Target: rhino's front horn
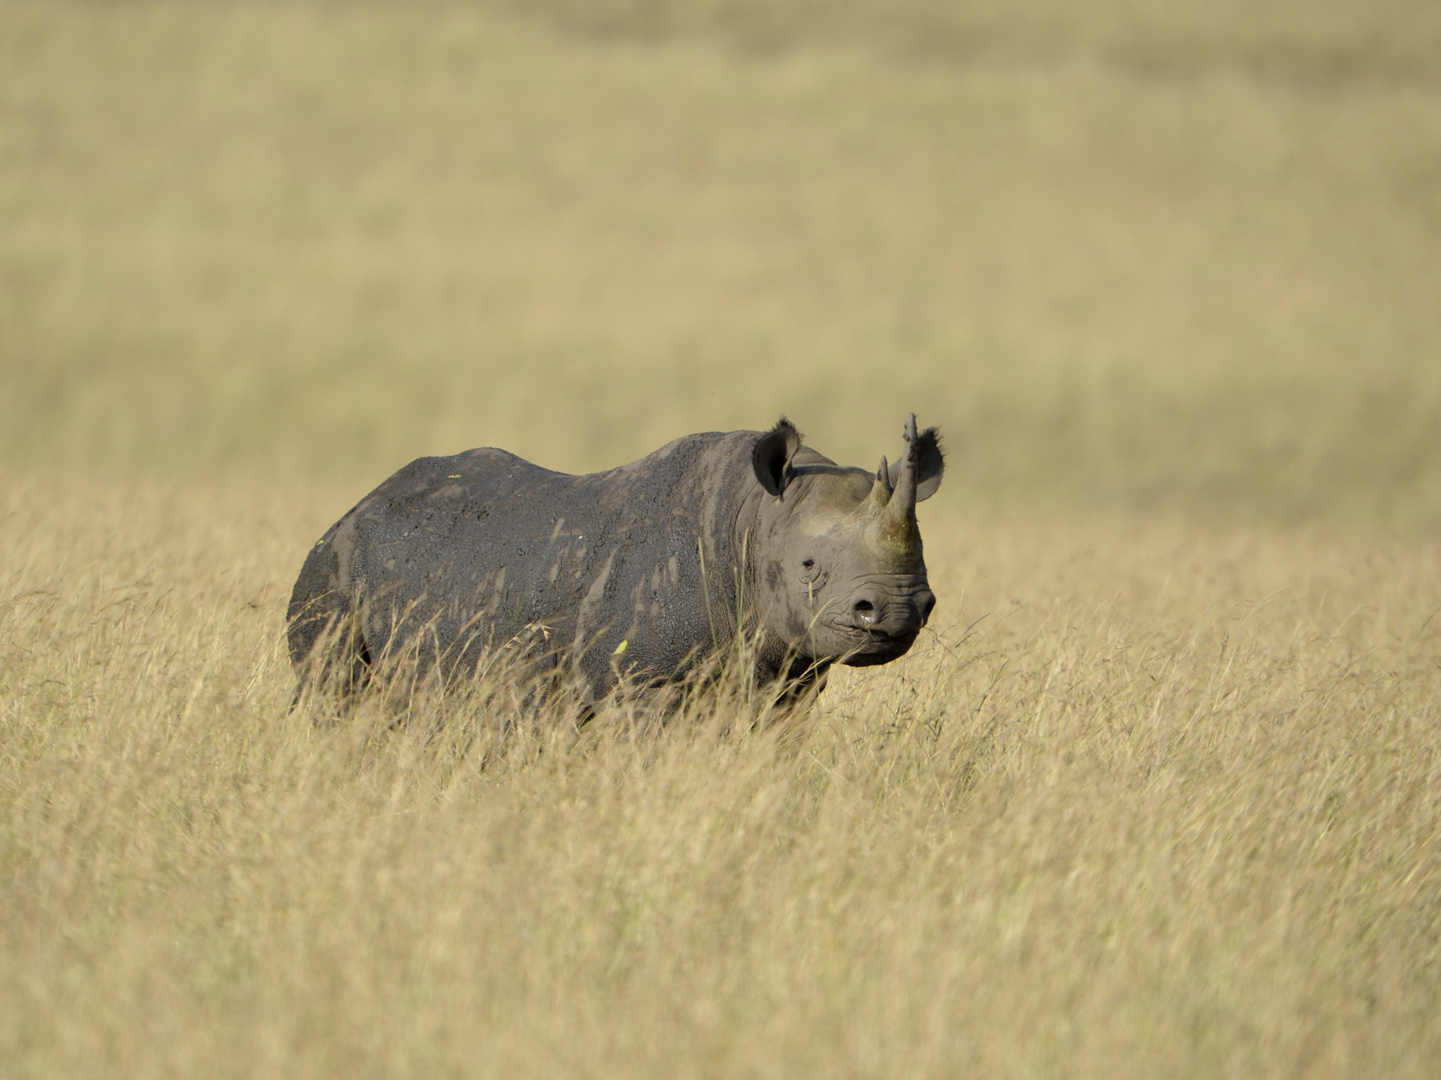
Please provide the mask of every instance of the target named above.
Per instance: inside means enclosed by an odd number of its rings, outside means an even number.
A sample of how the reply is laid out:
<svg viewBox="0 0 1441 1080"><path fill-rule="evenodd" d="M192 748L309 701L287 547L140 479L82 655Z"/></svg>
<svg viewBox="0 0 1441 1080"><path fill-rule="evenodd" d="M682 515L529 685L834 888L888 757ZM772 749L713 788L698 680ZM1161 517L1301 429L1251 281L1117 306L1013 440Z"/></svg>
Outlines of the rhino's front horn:
<svg viewBox="0 0 1441 1080"><path fill-rule="evenodd" d="M887 513L891 519L901 525L908 526L914 523L917 498L917 466L919 450L919 438L917 432L915 415L911 414L906 423L904 435L907 445L905 462L886 507Z"/></svg>

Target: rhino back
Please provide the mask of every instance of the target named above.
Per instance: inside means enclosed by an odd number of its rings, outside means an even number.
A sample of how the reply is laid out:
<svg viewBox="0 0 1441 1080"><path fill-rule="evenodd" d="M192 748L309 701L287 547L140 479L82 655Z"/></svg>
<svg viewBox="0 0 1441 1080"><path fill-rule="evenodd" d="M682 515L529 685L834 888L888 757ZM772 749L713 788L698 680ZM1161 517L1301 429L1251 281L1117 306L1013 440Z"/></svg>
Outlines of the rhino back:
<svg viewBox="0 0 1441 1080"><path fill-rule="evenodd" d="M632 464L605 472L576 476L546 470L504 451L488 448L445 457L419 459L390 478L339 523L336 530L352 529L351 574L364 603L364 633L369 654L377 659L404 642L426 666L437 661L457 675L472 671L486 647L522 636L554 655L574 654L597 691L626 669L663 678L672 675L694 654L707 652L734 633L732 548L753 432L689 435Z"/></svg>

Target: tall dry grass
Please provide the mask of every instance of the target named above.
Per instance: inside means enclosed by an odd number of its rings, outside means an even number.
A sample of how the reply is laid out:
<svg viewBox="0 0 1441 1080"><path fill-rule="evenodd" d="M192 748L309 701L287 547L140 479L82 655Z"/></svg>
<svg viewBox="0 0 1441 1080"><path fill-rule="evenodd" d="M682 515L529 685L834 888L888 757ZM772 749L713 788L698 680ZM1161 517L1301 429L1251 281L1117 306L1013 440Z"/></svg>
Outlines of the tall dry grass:
<svg viewBox="0 0 1441 1080"><path fill-rule="evenodd" d="M1441 321L1441 131L1430 6L1164 5L1016 5L1006 13L927 3L549 5L533 20L502 4L146 3L0 3L0 1074L7 1076L878 1076L1433 1075L1441 1053L1441 552ZM583 730L504 680L405 711L372 699L343 721L308 699L292 710L282 611L305 549L348 505L410 456L492 443L568 470L615 465L687 430L765 425L784 409L841 461L889 453L908 410L943 426L952 456L944 488L920 509L939 613L911 656L882 669L837 672L815 707L776 725L721 687L656 721L647 699L609 701Z"/></svg>
<svg viewBox="0 0 1441 1080"><path fill-rule="evenodd" d="M0 931L0 1052L11 1075L799 1075L1431 1074L1437 1055L1441 791L1436 548L1353 544L1261 530L1209 535L1151 519L971 520L965 541L933 544L950 612L908 658L881 672L842 672L814 709L786 725L752 729L724 695L699 698L662 728L643 722L646 702L613 702L577 734L570 713L520 714L508 689L400 716L372 701L338 724L324 708L291 712L278 594L301 538L297 506L139 486L121 496L38 491L22 482L5 507L3 850L7 916Z"/></svg>

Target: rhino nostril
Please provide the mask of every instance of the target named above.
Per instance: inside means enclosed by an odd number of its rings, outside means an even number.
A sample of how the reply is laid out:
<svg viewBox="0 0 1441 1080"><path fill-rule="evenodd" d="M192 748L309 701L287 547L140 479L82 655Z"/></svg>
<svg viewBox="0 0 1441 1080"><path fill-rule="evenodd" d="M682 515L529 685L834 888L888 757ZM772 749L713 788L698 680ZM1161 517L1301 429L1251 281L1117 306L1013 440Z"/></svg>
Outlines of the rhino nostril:
<svg viewBox="0 0 1441 1080"><path fill-rule="evenodd" d="M869 625L875 621L875 613L873 604L868 600L863 599L856 601L853 607L853 612L858 622L863 625Z"/></svg>
<svg viewBox="0 0 1441 1080"><path fill-rule="evenodd" d="M921 592L917 598L919 610L920 622L922 626L926 625L931 614L935 606L936 598L933 593L928 590Z"/></svg>

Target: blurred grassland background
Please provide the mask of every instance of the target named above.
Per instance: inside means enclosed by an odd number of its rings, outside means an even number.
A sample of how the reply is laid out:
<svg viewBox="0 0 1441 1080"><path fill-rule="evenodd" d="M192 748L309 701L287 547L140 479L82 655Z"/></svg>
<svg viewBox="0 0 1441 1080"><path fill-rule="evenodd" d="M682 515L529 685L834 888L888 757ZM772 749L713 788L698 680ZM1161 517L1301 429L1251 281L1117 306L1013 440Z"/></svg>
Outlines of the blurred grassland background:
<svg viewBox="0 0 1441 1080"><path fill-rule="evenodd" d="M1441 493L1441 14L1429 3L956 5L913 3L478 4L6 4L3 11L0 444L7 462L370 480L415 455L494 443L568 471L620 464L688 431L766 426L784 408L834 456L871 463L909 408L947 432L957 484L972 492L1065 492L1089 501L1147 499L1274 514L1383 513L1436 522Z"/></svg>
<svg viewBox="0 0 1441 1080"><path fill-rule="evenodd" d="M91 1076L1434 1076L1441 1049L1441 24L1429 1L783 0L0 3L0 1075ZM838 672L815 708L785 729L747 729L753 707L717 694L653 730L643 701L613 701L579 734L558 714L530 715L503 682L396 718L371 701L341 725L308 701L292 712L283 607L307 545L375 484L414 456L495 444L569 472L615 466L690 431L766 426L784 411L831 457L871 468L913 410L947 440L946 483L920 510L938 615L910 656L883 669Z"/></svg>

